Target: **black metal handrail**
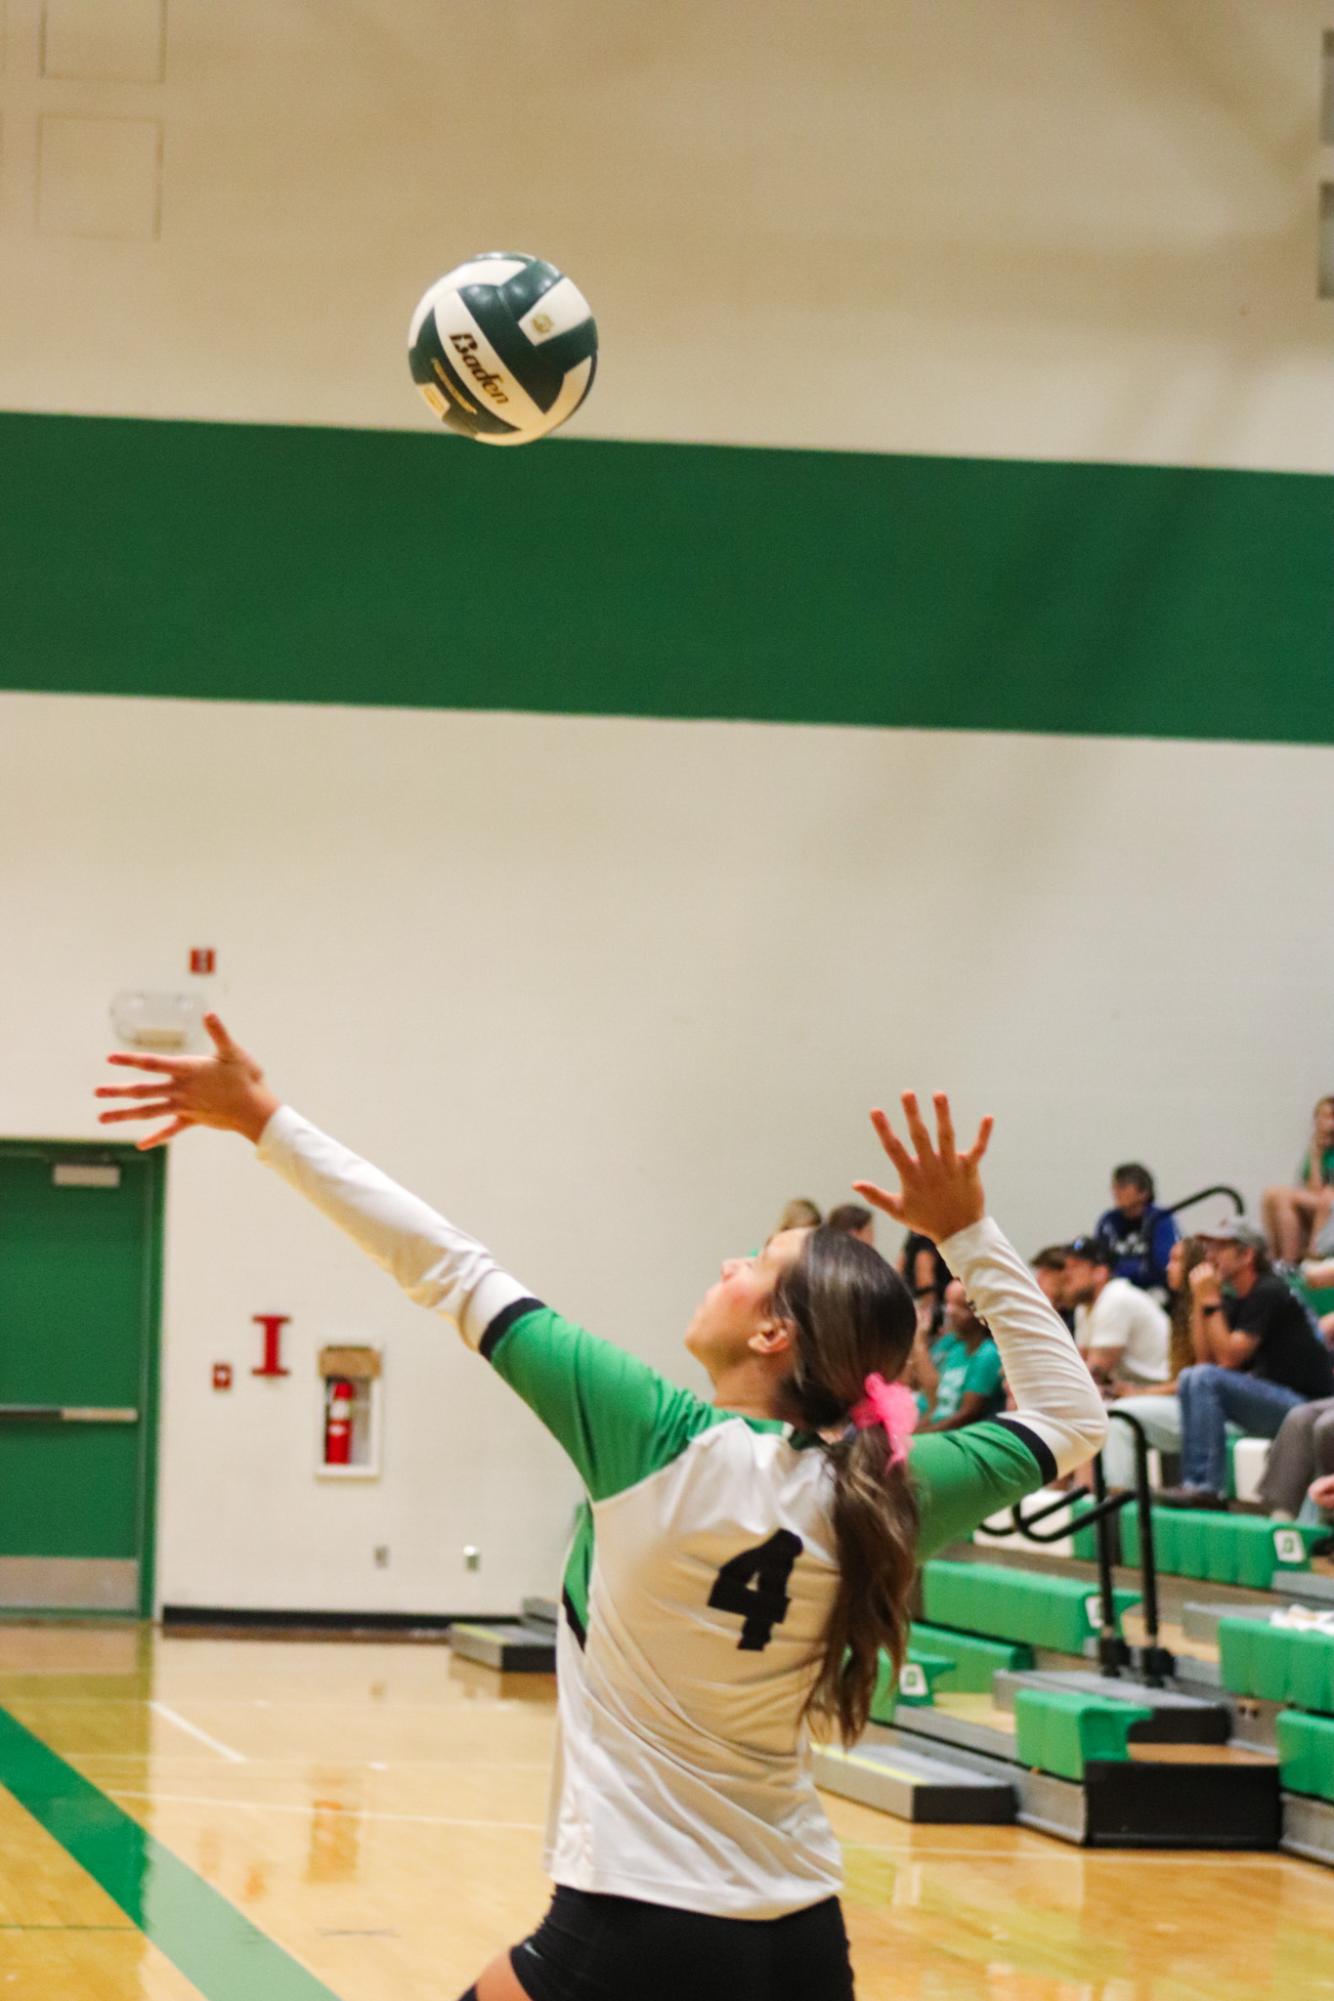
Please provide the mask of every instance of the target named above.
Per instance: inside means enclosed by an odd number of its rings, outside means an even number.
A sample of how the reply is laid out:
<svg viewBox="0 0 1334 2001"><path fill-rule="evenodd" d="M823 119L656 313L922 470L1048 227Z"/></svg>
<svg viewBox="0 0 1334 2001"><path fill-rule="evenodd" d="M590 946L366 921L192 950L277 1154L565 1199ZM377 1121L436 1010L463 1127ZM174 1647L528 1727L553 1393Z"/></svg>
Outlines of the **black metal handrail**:
<svg viewBox="0 0 1334 2001"><path fill-rule="evenodd" d="M1075 1514L1076 1497L1063 1493L1026 1515L1020 1502L1011 1509L1011 1525L998 1529L983 1524L978 1532L998 1541L1016 1535L1039 1546L1059 1541L1072 1532L1092 1526L1096 1531L1099 1615L1098 1657L1102 1674L1116 1679L1134 1659L1134 1653L1117 1631L1110 1522L1125 1507L1136 1505L1139 1526L1141 1589L1145 1634L1138 1661L1140 1676L1149 1686L1161 1687L1176 1665L1173 1655L1160 1642L1158 1596L1148 1464L1148 1440L1142 1424L1134 1416L1113 1406L1107 1414L1131 1428L1135 1455L1135 1489L1108 1495L1101 1453L1092 1461L1093 1503ZM1069 1509L1069 1522L1047 1533L1035 1533L1036 1524Z"/></svg>
<svg viewBox="0 0 1334 2001"><path fill-rule="evenodd" d="M1234 1187L1228 1184L1215 1184L1202 1189L1178 1201L1167 1208L1166 1213L1175 1216L1182 1210L1190 1207L1199 1202L1215 1196L1222 1196L1229 1199L1238 1215L1245 1214L1245 1201L1240 1192Z"/></svg>
<svg viewBox="0 0 1334 2001"><path fill-rule="evenodd" d="M1108 1417L1131 1428L1135 1458L1135 1488L1132 1496L1138 1517L1141 1581L1145 1638L1140 1658L1142 1678L1151 1686L1160 1686L1175 1670L1175 1657L1160 1644L1158 1595L1151 1492L1148 1467L1149 1438L1141 1421L1129 1412L1112 1405ZM1103 1480L1101 1453L1095 1465L1095 1480Z"/></svg>

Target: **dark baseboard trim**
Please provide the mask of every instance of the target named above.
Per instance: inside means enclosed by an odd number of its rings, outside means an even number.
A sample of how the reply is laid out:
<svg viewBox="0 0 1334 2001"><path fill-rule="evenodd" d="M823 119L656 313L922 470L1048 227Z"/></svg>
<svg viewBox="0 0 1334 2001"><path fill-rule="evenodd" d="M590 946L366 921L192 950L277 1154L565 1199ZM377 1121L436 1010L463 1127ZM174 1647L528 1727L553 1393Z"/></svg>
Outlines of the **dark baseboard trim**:
<svg viewBox="0 0 1334 2001"><path fill-rule="evenodd" d="M162 1607L160 1617L164 1629L184 1627L343 1633L359 1632L396 1633L426 1632L441 1635L457 1620L486 1624L513 1614L359 1612L237 1608L167 1604Z"/></svg>

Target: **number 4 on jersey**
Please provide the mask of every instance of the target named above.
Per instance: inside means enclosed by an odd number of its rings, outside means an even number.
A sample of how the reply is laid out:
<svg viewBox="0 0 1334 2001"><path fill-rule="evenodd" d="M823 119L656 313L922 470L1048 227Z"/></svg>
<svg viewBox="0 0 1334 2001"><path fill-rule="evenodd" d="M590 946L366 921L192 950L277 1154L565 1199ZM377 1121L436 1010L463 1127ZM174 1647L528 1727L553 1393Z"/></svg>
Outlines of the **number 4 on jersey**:
<svg viewBox="0 0 1334 2001"><path fill-rule="evenodd" d="M791 1604L786 1590L794 1564L804 1547L800 1535L781 1529L763 1544L739 1554L721 1567L708 1601L710 1607L741 1616L744 1622L738 1646L741 1651L761 1651L770 1643L774 1626L783 1622Z"/></svg>

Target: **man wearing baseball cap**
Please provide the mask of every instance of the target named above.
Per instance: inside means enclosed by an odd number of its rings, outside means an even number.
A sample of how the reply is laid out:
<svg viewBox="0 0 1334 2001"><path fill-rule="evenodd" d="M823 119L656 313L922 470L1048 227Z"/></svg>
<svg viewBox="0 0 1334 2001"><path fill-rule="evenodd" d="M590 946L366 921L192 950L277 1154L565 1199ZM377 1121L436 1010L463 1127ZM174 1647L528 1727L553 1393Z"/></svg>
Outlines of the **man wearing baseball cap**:
<svg viewBox="0 0 1334 2001"><path fill-rule="evenodd" d="M1190 1272L1192 1345L1197 1362L1178 1379L1182 1422L1182 1485L1157 1496L1166 1505L1226 1508L1226 1447L1229 1422L1251 1436L1275 1437L1288 1411L1310 1399L1334 1395L1334 1367L1302 1303L1270 1267L1264 1237L1242 1218L1230 1218L1202 1233L1210 1256Z"/></svg>
<svg viewBox="0 0 1334 2001"><path fill-rule="evenodd" d="M1113 1275L1113 1254L1102 1237L1079 1237L1064 1248L1063 1303L1075 1310L1074 1338L1096 1380L1105 1385L1117 1380L1136 1386L1159 1385L1168 1381L1169 1318L1158 1301L1127 1278Z"/></svg>

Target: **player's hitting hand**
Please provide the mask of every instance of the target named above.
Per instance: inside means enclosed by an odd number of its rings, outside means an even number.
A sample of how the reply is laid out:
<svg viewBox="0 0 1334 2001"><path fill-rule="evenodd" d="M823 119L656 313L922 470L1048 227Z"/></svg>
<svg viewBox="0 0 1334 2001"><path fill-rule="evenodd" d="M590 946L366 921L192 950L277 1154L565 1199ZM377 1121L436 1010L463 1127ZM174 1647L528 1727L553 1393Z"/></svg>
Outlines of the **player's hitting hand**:
<svg viewBox="0 0 1334 2001"><path fill-rule="evenodd" d="M859 1181L853 1184L858 1193L900 1223L937 1243L984 1217L985 1201L979 1170L994 1125L990 1114L982 1119L973 1147L963 1154L957 1153L949 1097L941 1091L933 1096L938 1135L934 1144L920 1112L915 1092L903 1092L901 1102L915 1157L894 1131L884 1110L873 1110L870 1117L886 1154L897 1169L901 1186L900 1194L893 1194L871 1182Z"/></svg>
<svg viewBox="0 0 1334 2001"><path fill-rule="evenodd" d="M131 1105L99 1114L101 1124L166 1117L171 1123L137 1141L140 1151L156 1147L196 1124L238 1132L256 1143L281 1101L266 1087L260 1065L233 1041L217 1014L204 1016L204 1024L215 1048L212 1055L168 1058L121 1052L109 1056L109 1063L151 1073L153 1081L124 1086L106 1084L95 1091L97 1098L131 1100Z"/></svg>

